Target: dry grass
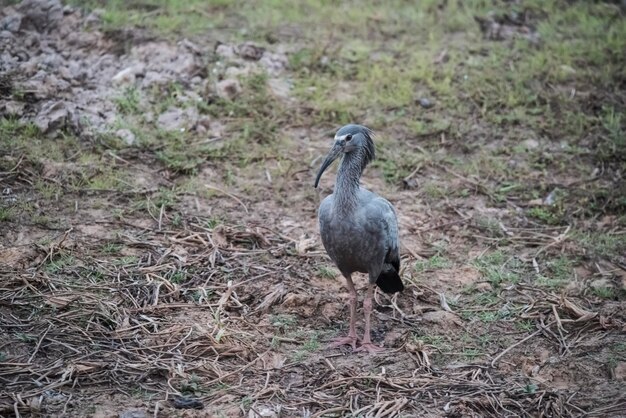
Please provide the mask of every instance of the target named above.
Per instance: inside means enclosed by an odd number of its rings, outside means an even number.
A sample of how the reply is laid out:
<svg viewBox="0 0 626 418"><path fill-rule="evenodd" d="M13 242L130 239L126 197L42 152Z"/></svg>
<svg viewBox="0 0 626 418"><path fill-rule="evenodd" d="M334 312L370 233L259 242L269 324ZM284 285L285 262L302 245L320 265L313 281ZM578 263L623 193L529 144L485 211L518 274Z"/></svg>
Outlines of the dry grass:
<svg viewBox="0 0 626 418"><path fill-rule="evenodd" d="M267 312L289 312L289 298L320 294L296 276L310 274L313 266L326 262L321 252L297 253L298 241L258 226L209 228L198 218L183 229L155 228L133 228L125 225L113 248L141 248L139 257L92 256L84 244L71 240L72 230L60 233L52 242L39 248L38 261L25 270L3 269L0 316L7 339L0 349L7 358L0 365L4 395L0 406L4 414L26 415L51 410L63 415L80 413L72 401L93 399L96 405L102 391L123 394L134 404L146 393L155 416L173 408L209 408L214 405L234 405L245 414L271 409L282 416L337 416L347 414L384 417L435 413L456 416L542 415L546 416L613 415L623 410L626 400L618 396L604 404L584 393L550 389L533 383L532 375L512 371L516 353L537 339L556 349L557 358L576 356L603 341L614 341L624 324L617 316L586 309L568 298L524 283L503 291L509 304L521 304L519 318L533 323L535 331L511 338L509 345L491 346L481 361L456 361L436 367L429 360L438 352L422 340L399 338L385 356L371 357L334 353L307 347L307 331L328 328L320 318L302 311L295 321L303 333L289 333L294 324L267 321ZM410 335L421 323L421 314L408 314L411 296L436 305L437 293L417 283L407 288L407 294L394 301L378 300L387 310L377 314L378 320L391 326L398 335ZM294 346L309 351L310 357L294 356ZM340 300L325 294L326 302L339 305Z"/></svg>
<svg viewBox="0 0 626 418"><path fill-rule="evenodd" d="M196 84L184 77L148 90L139 76L131 89L111 85L109 77L95 84L107 87L114 124L96 135L61 129L53 136L41 134L31 121L41 103L19 88L21 74L0 74L0 100L24 104L24 115L0 120L0 416L127 416L135 410L154 417L390 417L619 416L626 408L623 370L626 365L626 234L623 135L626 130L622 56L626 29L620 7L606 2L425 1L420 9L402 0L382 9L378 2L261 2L119 2L97 2L106 10L91 34L117 59L129 59L129 51L153 40L196 35L175 52L194 50ZM347 327L346 292L318 239L316 208L333 180L325 177L320 194L311 187L314 172L334 130L347 120L365 123L377 131L377 160L365 173L363 184L390 199L399 212L405 292L392 298L377 293L372 338L387 349L379 357L325 348L326 342ZM216 96L213 83L245 65L215 55L213 36L228 46L255 39L271 52L286 49L289 62L279 74L240 76L241 93L231 101ZM165 109L176 108L195 111L204 124L167 131L156 122ZM88 68L103 51L88 45L81 65ZM126 145L115 133L121 128L131 131L136 141ZM156 45L162 53L174 43ZM82 29L82 17L71 24Z"/></svg>

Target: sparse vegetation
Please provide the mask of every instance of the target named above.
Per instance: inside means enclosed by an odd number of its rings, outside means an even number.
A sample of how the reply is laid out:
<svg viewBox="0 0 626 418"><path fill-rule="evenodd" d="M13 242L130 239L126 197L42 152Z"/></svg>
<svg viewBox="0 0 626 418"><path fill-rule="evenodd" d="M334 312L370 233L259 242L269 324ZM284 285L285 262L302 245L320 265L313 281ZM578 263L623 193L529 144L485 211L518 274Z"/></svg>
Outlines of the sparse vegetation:
<svg viewBox="0 0 626 418"><path fill-rule="evenodd" d="M329 279L335 279L336 277L336 273L333 269L326 266L319 266L318 268L318 272L321 277Z"/></svg>
<svg viewBox="0 0 626 418"><path fill-rule="evenodd" d="M152 413L175 415L173 393L211 417L261 414L344 415L350 413L341 399L357 394L350 406L364 416L432 414L464 415L611 416L619 413L622 388L599 364L613 370L626 351L619 325L625 321L623 271L626 260L625 111L624 76L626 41L624 13L615 2L439 0L374 2L195 0L69 1L89 13L100 8L87 22L66 10L64 19L78 19L81 43L71 46L72 54L27 49L25 35L10 39L38 62L33 68L68 84L48 86L70 104L77 84L90 99L106 95L107 106L94 105L106 126L73 121L87 111L78 101L53 129L36 117L44 104L61 97L21 85L36 73L0 74L0 291L0 331L7 336L0 349L0 382L12 396L0 395L0 415L19 413L121 415L120 405L138 401ZM373 323L374 339L392 353L370 358L355 352L333 357L322 350L347 315L342 278L322 254L313 217L320 197L310 183L337 126L351 122L363 123L376 131L377 160L366 169L363 181L398 205L406 291L392 300L378 293ZM189 50L188 71L156 65L172 45L173 61ZM112 82L111 76L144 59L132 81ZM173 110L189 117L188 123L165 124L158 117ZM35 37L45 44L59 33L53 24ZM218 91L217 82L237 82L232 96ZM97 394L108 389L117 393L114 407ZM97 79L76 69L92 73L104 65L106 77ZM25 61L22 50L6 63ZM532 383L523 377L532 368Z"/></svg>
<svg viewBox="0 0 626 418"><path fill-rule="evenodd" d="M521 280L520 274L525 270L522 262L514 256L509 255L499 250L474 260L473 263L481 272L486 280L487 280L494 286L500 286L504 284L515 284Z"/></svg>
<svg viewBox="0 0 626 418"><path fill-rule="evenodd" d="M416 272L421 272L429 270L437 270L442 269L449 268L453 265L449 260L442 256L438 255L435 255L430 258L425 260L420 260L415 262L414 267Z"/></svg>

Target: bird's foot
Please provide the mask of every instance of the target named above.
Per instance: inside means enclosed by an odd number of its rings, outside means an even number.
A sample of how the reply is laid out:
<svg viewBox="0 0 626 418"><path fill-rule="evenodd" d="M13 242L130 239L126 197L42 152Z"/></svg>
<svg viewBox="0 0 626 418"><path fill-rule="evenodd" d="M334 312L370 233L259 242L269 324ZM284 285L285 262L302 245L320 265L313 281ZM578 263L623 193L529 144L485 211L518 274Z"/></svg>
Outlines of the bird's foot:
<svg viewBox="0 0 626 418"><path fill-rule="evenodd" d="M344 337L340 337L333 339L327 347L329 349L333 349L344 345L348 345L352 347L354 351L355 349L356 351L357 337L355 336L348 336Z"/></svg>
<svg viewBox="0 0 626 418"><path fill-rule="evenodd" d="M384 352L385 350L384 348L376 345L370 342L363 342L359 347L354 350L355 352L366 351L370 354L378 354Z"/></svg>

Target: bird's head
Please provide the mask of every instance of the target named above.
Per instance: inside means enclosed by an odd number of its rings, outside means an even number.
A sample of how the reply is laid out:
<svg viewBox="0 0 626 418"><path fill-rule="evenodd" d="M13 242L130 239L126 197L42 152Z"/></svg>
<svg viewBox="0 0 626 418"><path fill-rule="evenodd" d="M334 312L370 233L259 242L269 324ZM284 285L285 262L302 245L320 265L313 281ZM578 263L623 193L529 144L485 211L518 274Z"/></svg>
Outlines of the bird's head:
<svg viewBox="0 0 626 418"><path fill-rule="evenodd" d="M331 164L331 163L341 155L353 153L359 157L362 171L375 157L375 150L372 137L373 133L370 129L362 125L348 124L338 130L334 138L334 143L332 147L321 166L316 177L314 187L317 188L320 179L323 173Z"/></svg>

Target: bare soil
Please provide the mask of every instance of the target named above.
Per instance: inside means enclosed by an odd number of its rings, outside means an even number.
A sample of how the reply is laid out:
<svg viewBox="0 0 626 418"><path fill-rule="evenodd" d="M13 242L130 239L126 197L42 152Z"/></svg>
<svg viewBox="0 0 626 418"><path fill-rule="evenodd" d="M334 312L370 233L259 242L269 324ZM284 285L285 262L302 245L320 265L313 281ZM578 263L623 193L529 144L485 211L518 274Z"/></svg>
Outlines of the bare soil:
<svg viewBox="0 0 626 418"><path fill-rule="evenodd" d="M326 342L347 329L347 292L318 239L316 212L320 199L332 190L333 175L325 176L320 192L311 188L314 174L334 126L312 124L290 85L293 46L219 43L205 37L172 41L132 28L122 33L103 30L99 16L51 1L27 1L1 10L0 116L19 123L10 140L29 134L28 126L37 126L32 146L46 150L44 155L4 139L0 163L0 187L5 215L0 222L0 416L185 417L346 417L626 416L626 269L624 248L598 255L575 236L570 223L546 224L525 216L530 207L544 207L543 199L494 199L490 180L467 176L439 163L425 164L394 185L383 180L383 166L369 168L362 184L388 198L399 211L405 291L391 298L377 292L372 339L387 350L375 356L344 349L325 350ZM228 153L232 135L243 127L205 113L199 104L251 95L240 74L268 73L267 94L277 106L294 107L298 114L275 135L290 139L288 145L269 145L263 156L253 144L238 150L251 153L243 163ZM179 133L189 134L193 145L212 147L192 166L186 154L176 166L163 148ZM621 238L620 209L609 209L578 221L590 230ZM481 21L491 42L510 38L520 25ZM125 106L144 108L127 119L154 127L145 143L135 126L118 123ZM472 160L478 151L455 149L446 144L445 132L435 132L431 139L452 156ZM573 173L548 166L541 175L561 185L578 181ZM150 93L160 97L174 82L181 86L173 101L154 107ZM479 149L498 146L499 133L486 131ZM577 261L559 274L554 263L568 255ZM262 132L251 136L250 142L270 141ZM623 188L623 179L600 179ZM437 190L466 190L470 193L441 193ZM561 274L563 283L545 282ZM212 70L226 72L215 81ZM135 103L129 89L140 92ZM490 127L479 125L476 136ZM620 172L607 164L607 173ZM421 146L413 139L406 147ZM533 32L523 31L534 43Z"/></svg>

